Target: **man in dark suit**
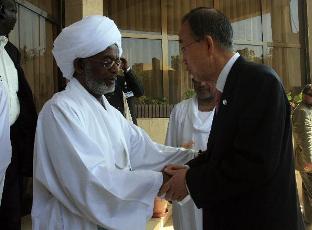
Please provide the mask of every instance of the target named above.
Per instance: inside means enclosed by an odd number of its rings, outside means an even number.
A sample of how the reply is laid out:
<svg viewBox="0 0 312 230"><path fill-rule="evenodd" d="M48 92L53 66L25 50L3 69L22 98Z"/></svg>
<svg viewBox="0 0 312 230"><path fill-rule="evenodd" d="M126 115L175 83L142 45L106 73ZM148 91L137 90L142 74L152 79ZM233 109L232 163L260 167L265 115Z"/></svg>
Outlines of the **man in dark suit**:
<svg viewBox="0 0 312 230"><path fill-rule="evenodd" d="M118 75L115 83L115 92L105 94L105 96L111 105L118 109L126 117L124 98L124 94L130 111L132 122L137 125L136 113L135 106L135 101L137 97L141 97L144 93L144 89L142 84L128 65L128 61L124 58L120 58L121 63L120 64L120 68L123 72L123 76Z"/></svg>
<svg viewBox="0 0 312 230"><path fill-rule="evenodd" d="M7 40L7 36L14 27L16 22L16 16L17 10L15 0L0 0L0 60L1 58L0 79L4 84L8 94L9 101L10 123L10 135L12 147L12 157L11 162L6 172L2 200L0 208L0 229L13 230L21 229L22 202L23 182L23 176L31 177L32 173L33 147L37 116L32 94L31 90L26 80L20 64L20 54L17 48ZM1 145L0 150L1 153Z"/></svg>
<svg viewBox="0 0 312 230"><path fill-rule="evenodd" d="M290 116L290 107L281 82L278 76L270 67L248 62L232 51L232 41L233 33L230 21L218 10L203 7L192 10L183 18L180 33L180 41L183 58L188 70L195 79L201 81L208 81L215 86L216 111L206 151L193 160L186 166L170 165L164 170L173 177L162 186L161 193L166 193L166 198L170 200L183 200L189 193L198 208L203 208L204 229L215 230L291 230L304 229L298 202L293 157Z"/></svg>

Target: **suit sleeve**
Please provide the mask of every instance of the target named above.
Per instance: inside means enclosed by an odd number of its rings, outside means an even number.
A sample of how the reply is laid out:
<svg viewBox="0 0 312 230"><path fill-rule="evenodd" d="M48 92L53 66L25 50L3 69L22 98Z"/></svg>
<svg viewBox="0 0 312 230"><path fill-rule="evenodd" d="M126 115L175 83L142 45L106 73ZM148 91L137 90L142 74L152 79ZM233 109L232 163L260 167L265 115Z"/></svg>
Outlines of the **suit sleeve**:
<svg viewBox="0 0 312 230"><path fill-rule="evenodd" d="M18 51L16 67L18 74L19 87L18 96L20 103L20 114L18 119L16 122L20 142L19 145L19 150L21 158L21 173L26 176L32 176L33 160L33 150L35 134L37 118L37 114L35 106L31 89L25 77L24 72L20 65L20 54Z"/></svg>
<svg viewBox="0 0 312 230"><path fill-rule="evenodd" d="M127 89L128 91L132 91L135 97L139 97L144 95L144 88L142 84L138 78L137 78L135 74L131 69L124 74L125 76L125 80L127 84Z"/></svg>
<svg viewBox="0 0 312 230"><path fill-rule="evenodd" d="M222 159L217 159L212 155L208 161L205 153L189 164L191 167L188 171L186 177L187 186L194 201L199 208L209 203L229 199L234 199L264 187L272 178L277 172L283 157L281 153L286 150L284 141L291 141L289 130L290 130L289 107L282 85L274 76L270 75L262 78L254 83L258 86L256 90L249 90L250 86L246 90L242 89L237 98L239 110L238 121L235 121L236 126L230 150Z"/></svg>

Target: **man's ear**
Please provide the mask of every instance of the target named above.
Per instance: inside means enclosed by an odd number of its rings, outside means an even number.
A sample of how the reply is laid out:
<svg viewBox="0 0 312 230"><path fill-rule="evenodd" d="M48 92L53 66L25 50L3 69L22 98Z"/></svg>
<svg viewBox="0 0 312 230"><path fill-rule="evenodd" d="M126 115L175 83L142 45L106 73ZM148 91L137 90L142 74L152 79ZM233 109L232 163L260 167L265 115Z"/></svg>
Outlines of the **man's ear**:
<svg viewBox="0 0 312 230"><path fill-rule="evenodd" d="M216 47L214 46L216 46L215 41L210 35L206 35L208 36L205 36L204 41L206 45L206 48L210 55L212 52L213 52Z"/></svg>
<svg viewBox="0 0 312 230"><path fill-rule="evenodd" d="M80 74L84 72L84 65L83 61L79 58L76 58L74 61L74 68L76 73L80 75Z"/></svg>

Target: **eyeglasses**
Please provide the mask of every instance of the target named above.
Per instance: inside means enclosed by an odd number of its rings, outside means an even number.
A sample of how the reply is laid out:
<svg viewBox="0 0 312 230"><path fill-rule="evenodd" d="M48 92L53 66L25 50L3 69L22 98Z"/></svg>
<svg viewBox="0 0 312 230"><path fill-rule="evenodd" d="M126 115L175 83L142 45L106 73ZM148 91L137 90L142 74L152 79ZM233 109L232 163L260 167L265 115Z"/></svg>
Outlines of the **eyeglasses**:
<svg viewBox="0 0 312 230"><path fill-rule="evenodd" d="M114 59L111 58L107 58L103 60L92 59L88 59L102 64L104 68L108 70L111 69L114 65L115 63L118 68L121 64L121 62L120 58Z"/></svg>
<svg viewBox="0 0 312 230"><path fill-rule="evenodd" d="M201 81L198 81L193 78L191 79L194 86L196 85L197 86L201 85Z"/></svg>
<svg viewBox="0 0 312 230"><path fill-rule="evenodd" d="M181 46L180 48L182 52L183 53L184 53L186 48L200 41L195 41L197 40L193 41L184 46Z"/></svg>

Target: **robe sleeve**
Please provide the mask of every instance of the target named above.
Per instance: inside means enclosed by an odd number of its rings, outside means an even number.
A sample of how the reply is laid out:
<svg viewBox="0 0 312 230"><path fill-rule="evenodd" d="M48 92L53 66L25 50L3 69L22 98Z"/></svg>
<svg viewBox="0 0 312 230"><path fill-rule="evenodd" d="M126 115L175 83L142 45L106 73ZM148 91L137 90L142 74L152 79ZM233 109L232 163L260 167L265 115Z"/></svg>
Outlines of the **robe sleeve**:
<svg viewBox="0 0 312 230"><path fill-rule="evenodd" d="M178 142L177 133L178 129L177 125L176 114L177 107L175 106L172 111L170 115L167 131L165 142L166 145L170 146L174 146L178 147Z"/></svg>
<svg viewBox="0 0 312 230"><path fill-rule="evenodd" d="M7 97L5 92L1 85L0 86L0 203L1 205L1 201L3 188L5 177L5 173L7 168L10 163L11 159L11 153L10 132L10 127L8 109Z"/></svg>
<svg viewBox="0 0 312 230"><path fill-rule="evenodd" d="M140 97L144 95L144 88L140 80L137 78L135 73L131 69L124 74L124 75L127 86L128 91L132 91L135 97Z"/></svg>
<svg viewBox="0 0 312 230"><path fill-rule="evenodd" d="M182 148L178 148L167 146L154 142L144 130L134 125L130 125L130 133L131 133L129 141L130 151L130 161L133 169L136 170L149 169L147 170L161 171L166 165L171 164L184 164L190 160L193 159L196 153L194 150L186 149Z"/></svg>
<svg viewBox="0 0 312 230"><path fill-rule="evenodd" d="M126 229L130 226L138 226L137 222L146 221L152 214L154 197L156 196L162 183L162 173L149 170L144 170L149 168L144 166L141 170L132 171L117 169L114 166L108 165L105 155L109 153L103 152L94 141L85 132L77 112L71 109L69 105L64 105L55 103L46 105L39 117L36 138L36 144L34 176L55 198L71 212L96 224L105 228L120 229ZM147 156L154 154L156 150L161 151L160 147L150 141L141 148L134 148L138 150L141 149L138 153L145 151L152 151ZM142 134L141 142L150 140ZM152 158L144 160L152 163L156 161ZM174 150L168 149L168 154ZM168 159L169 157L164 157L158 159ZM140 226L146 223L139 223ZM103 139L103 144L107 141ZM153 148L147 149L152 146Z"/></svg>

